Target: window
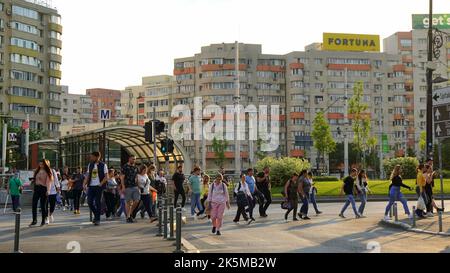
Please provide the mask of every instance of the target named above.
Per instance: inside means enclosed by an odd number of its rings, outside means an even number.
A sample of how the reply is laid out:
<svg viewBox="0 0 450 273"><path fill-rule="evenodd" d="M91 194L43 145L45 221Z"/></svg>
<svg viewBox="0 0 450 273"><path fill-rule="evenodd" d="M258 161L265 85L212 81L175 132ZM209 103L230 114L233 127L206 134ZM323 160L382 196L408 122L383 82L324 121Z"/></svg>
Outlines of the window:
<svg viewBox="0 0 450 273"><path fill-rule="evenodd" d="M48 126L48 130L51 131L59 131L59 129L60 125L56 123L49 123Z"/></svg>
<svg viewBox="0 0 450 273"><path fill-rule="evenodd" d="M60 101L60 95L59 93L51 92L49 94L49 99L55 101Z"/></svg>
<svg viewBox="0 0 450 273"><path fill-rule="evenodd" d="M295 68L297 69L292 69L291 72L293 76L304 76L304 71L305 70L301 69Z"/></svg>
<svg viewBox="0 0 450 273"><path fill-rule="evenodd" d="M50 18L50 22L53 23L57 24L61 24L61 17L56 15L52 15Z"/></svg>
<svg viewBox="0 0 450 273"><path fill-rule="evenodd" d="M56 108L49 108L48 111L49 114L52 115L60 115L60 109ZM76 110L74 110L74 113L76 113Z"/></svg>
<svg viewBox="0 0 450 273"><path fill-rule="evenodd" d="M22 16L38 20L39 18L39 13L36 11L18 6L13 5L12 10L12 14Z"/></svg>
<svg viewBox="0 0 450 273"><path fill-rule="evenodd" d="M315 58L314 61L316 65L321 65L323 62L324 61L320 58Z"/></svg>
<svg viewBox="0 0 450 273"><path fill-rule="evenodd" d="M315 71L315 77L319 77L323 76L323 72L321 71Z"/></svg>
<svg viewBox="0 0 450 273"><path fill-rule="evenodd" d="M400 45L403 47L408 48L412 47L412 40L408 39L401 39L400 41Z"/></svg>
<svg viewBox="0 0 450 273"><path fill-rule="evenodd" d="M62 37L61 33L55 31L51 31L50 33L50 37L54 39L60 40L62 39L61 35Z"/></svg>
<svg viewBox="0 0 450 273"><path fill-rule="evenodd" d="M23 48L30 49L36 51L40 51L40 47L36 42L19 38L13 37L11 39L11 45L16 46Z"/></svg>
<svg viewBox="0 0 450 273"><path fill-rule="evenodd" d="M60 79L52 77L49 77L49 84L53 86L59 86L60 84Z"/></svg>
<svg viewBox="0 0 450 273"><path fill-rule="evenodd" d="M61 55L61 48L56 47L52 46L49 48L50 53L58 55Z"/></svg>
<svg viewBox="0 0 450 273"><path fill-rule="evenodd" d="M50 62L50 69L53 70L59 70L57 71L61 70L61 64L57 62L51 61Z"/></svg>
<svg viewBox="0 0 450 273"><path fill-rule="evenodd" d="M16 30L28 33L33 34L40 36L40 31L37 27L19 22L14 21L12 22L11 23L11 27Z"/></svg>
<svg viewBox="0 0 450 273"><path fill-rule="evenodd" d="M292 101L304 101L306 103L310 102L309 101L309 96L307 96L299 94L295 94L291 96Z"/></svg>
<svg viewBox="0 0 450 273"><path fill-rule="evenodd" d="M37 107L23 107L23 105L21 104L10 104L10 111L24 112L28 114L33 114L37 113Z"/></svg>
<svg viewBox="0 0 450 273"><path fill-rule="evenodd" d="M16 54L17 53L13 53L9 55L12 62L18 63L39 67L41 66L41 62L39 59L32 57L24 55Z"/></svg>
<svg viewBox="0 0 450 273"><path fill-rule="evenodd" d="M368 59L353 59L335 58L328 58L328 63L331 64L370 64L370 60Z"/></svg>
<svg viewBox="0 0 450 273"><path fill-rule="evenodd" d="M29 72L16 70L11 70L11 79L16 80L26 81L35 82L37 81L37 74Z"/></svg>
<svg viewBox="0 0 450 273"><path fill-rule="evenodd" d="M21 96L34 98L38 98L37 93L35 89L32 89L20 87L13 86L15 87L12 87L12 95L17 96Z"/></svg>

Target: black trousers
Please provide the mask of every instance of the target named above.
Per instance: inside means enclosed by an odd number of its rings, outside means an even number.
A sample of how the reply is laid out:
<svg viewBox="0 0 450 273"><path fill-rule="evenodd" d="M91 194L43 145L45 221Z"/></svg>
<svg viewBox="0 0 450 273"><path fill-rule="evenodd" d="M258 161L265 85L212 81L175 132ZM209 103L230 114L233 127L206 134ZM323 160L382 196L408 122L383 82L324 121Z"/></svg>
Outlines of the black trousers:
<svg viewBox="0 0 450 273"><path fill-rule="evenodd" d="M425 194L427 198L427 199L426 205L427 213L433 212L433 204L432 206L433 200L433 190L430 184L425 187Z"/></svg>
<svg viewBox="0 0 450 273"><path fill-rule="evenodd" d="M293 214L293 219L296 219L297 217L297 213L299 200L297 199L289 199L290 205L291 203L291 207L286 213L286 218L288 217L291 211L295 212Z"/></svg>
<svg viewBox="0 0 450 273"><path fill-rule="evenodd" d="M74 189L72 190L74 202L74 210L79 210L80 208L80 200L82 192L82 190Z"/></svg>
<svg viewBox="0 0 450 273"><path fill-rule="evenodd" d="M253 212L256 205L257 199L257 194L255 193L252 195L253 199L248 198L249 205L247 211L249 213L249 217L252 218L253 218Z"/></svg>
<svg viewBox="0 0 450 273"><path fill-rule="evenodd" d="M241 216L242 214L242 216L247 222L248 218L248 217L245 211L245 206L238 206L237 212L236 214L236 218L235 216L234 221L239 221ZM251 202L251 200L248 201Z"/></svg>
<svg viewBox="0 0 450 273"><path fill-rule="evenodd" d="M183 208L185 207L186 197L185 191L183 190L180 191L176 190L173 192L175 193L174 202L174 206L175 208L179 207L177 205L178 198L180 194L182 198L181 207Z"/></svg>
<svg viewBox="0 0 450 273"><path fill-rule="evenodd" d="M271 205L272 201L271 192L267 189L265 190L261 190L260 198L259 203L259 212L261 216L266 215L267 210L270 205Z"/></svg>
<svg viewBox="0 0 450 273"><path fill-rule="evenodd" d="M203 214L204 212L205 214L206 206L205 208L205 203L208 197L207 193L206 195L203 195L203 196L200 200L202 206L202 210L197 213L197 216L199 216Z"/></svg>
<svg viewBox="0 0 450 273"><path fill-rule="evenodd" d="M115 194L110 192L104 192L104 196L106 205L106 217L108 218L111 216L115 215L115 212L116 198Z"/></svg>
<svg viewBox="0 0 450 273"><path fill-rule="evenodd" d="M32 212L33 222L37 222L37 210L38 202L40 202L41 211L42 215L42 222L45 222L45 218L46 218L48 214L47 209L47 197L46 192L47 194L47 188L43 186L37 185L35 185L32 200Z"/></svg>
<svg viewBox="0 0 450 273"><path fill-rule="evenodd" d="M137 213L141 210L141 206L142 204L149 217L150 218L152 218L151 203L151 199L150 195L141 195L141 198L140 203L133 212L132 214L132 218L136 218Z"/></svg>
<svg viewBox="0 0 450 273"><path fill-rule="evenodd" d="M54 213L56 205L57 197L56 193L55 195L49 195L48 197L47 210L49 213L49 215L52 215Z"/></svg>

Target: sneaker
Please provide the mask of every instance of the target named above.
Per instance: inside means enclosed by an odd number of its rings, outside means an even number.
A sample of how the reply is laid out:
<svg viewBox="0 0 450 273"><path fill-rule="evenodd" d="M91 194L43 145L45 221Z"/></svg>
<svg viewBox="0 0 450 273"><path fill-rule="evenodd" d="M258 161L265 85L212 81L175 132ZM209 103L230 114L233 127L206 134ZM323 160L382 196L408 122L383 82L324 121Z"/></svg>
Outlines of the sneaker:
<svg viewBox="0 0 450 273"><path fill-rule="evenodd" d="M303 219L303 215L300 213L297 214L300 219Z"/></svg>
<svg viewBox="0 0 450 273"><path fill-rule="evenodd" d="M97 226L101 225L100 224L100 221L94 221L94 225Z"/></svg>
<svg viewBox="0 0 450 273"><path fill-rule="evenodd" d="M306 220L312 220L307 216L305 216L301 219Z"/></svg>
<svg viewBox="0 0 450 273"><path fill-rule="evenodd" d="M52 214L49 218L49 222L51 223L54 223L54 218Z"/></svg>
<svg viewBox="0 0 450 273"><path fill-rule="evenodd" d="M212 231L213 234L216 233L216 227L214 227L213 226Z"/></svg>
<svg viewBox="0 0 450 273"><path fill-rule="evenodd" d="M362 216L358 214L354 216L356 217L354 218L358 219L362 218Z"/></svg>
<svg viewBox="0 0 450 273"><path fill-rule="evenodd" d="M64 208L61 210L65 212L66 211L66 207L62 207Z"/></svg>
<svg viewBox="0 0 450 273"><path fill-rule="evenodd" d="M37 221L33 221L29 226L29 227L33 227L37 225Z"/></svg>
<svg viewBox="0 0 450 273"><path fill-rule="evenodd" d="M49 219L50 218L46 217L45 222L46 225L50 224L49 223Z"/></svg>
<svg viewBox="0 0 450 273"><path fill-rule="evenodd" d="M339 214L339 218L340 217L344 219L347 218L342 214L343 213Z"/></svg>
<svg viewBox="0 0 450 273"><path fill-rule="evenodd" d="M391 221L391 216L390 218L387 214L384 218L385 221Z"/></svg>
<svg viewBox="0 0 450 273"><path fill-rule="evenodd" d="M198 220L197 215L193 215L193 220L196 221Z"/></svg>
<svg viewBox="0 0 450 273"><path fill-rule="evenodd" d="M358 215L361 217L359 218L366 218L368 217L362 214Z"/></svg>
<svg viewBox="0 0 450 273"><path fill-rule="evenodd" d="M46 225L47 224L46 221L41 222L41 225L40 226L42 227Z"/></svg>
<svg viewBox="0 0 450 273"><path fill-rule="evenodd" d="M289 220L288 219L288 213L286 213L284 217L285 221Z"/></svg>
<svg viewBox="0 0 450 273"><path fill-rule="evenodd" d="M240 221L236 219L233 220L234 223L238 223Z"/></svg>
<svg viewBox="0 0 450 273"><path fill-rule="evenodd" d="M294 221L299 221L299 219L298 218L294 218L293 221L296 222Z"/></svg>
<svg viewBox="0 0 450 273"><path fill-rule="evenodd" d="M221 232L219 231L217 231L216 235L219 236L221 236Z"/></svg>
<svg viewBox="0 0 450 273"><path fill-rule="evenodd" d="M319 211L317 211L316 214L317 215L323 214L323 212Z"/></svg>
<svg viewBox="0 0 450 273"><path fill-rule="evenodd" d="M428 217L434 217L434 214L430 212L425 215Z"/></svg>
<svg viewBox="0 0 450 273"><path fill-rule="evenodd" d="M253 222L256 221L252 218L248 220L247 225L249 225Z"/></svg>

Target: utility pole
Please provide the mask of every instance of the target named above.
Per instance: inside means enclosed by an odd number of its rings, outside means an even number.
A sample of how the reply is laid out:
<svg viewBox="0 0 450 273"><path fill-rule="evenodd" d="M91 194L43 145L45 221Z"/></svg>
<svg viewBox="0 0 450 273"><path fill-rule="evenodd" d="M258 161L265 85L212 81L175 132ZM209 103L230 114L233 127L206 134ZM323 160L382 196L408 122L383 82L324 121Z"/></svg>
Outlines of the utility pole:
<svg viewBox="0 0 450 273"><path fill-rule="evenodd" d="M378 115L379 123L379 148L380 169L380 179L384 179L385 177L383 165L383 124L382 107L383 103L381 100L379 103L380 108L379 109L379 117Z"/></svg>
<svg viewBox="0 0 450 273"><path fill-rule="evenodd" d="M234 102L236 114L236 127L235 125L236 130L235 135L236 136L235 143L235 173L237 177L240 175L241 169L241 164L240 139L239 141L240 135L240 131L239 133L240 125L240 110L239 106L240 102L240 86L239 63L239 43L240 42L236 41L235 49L236 53L235 68L236 78L235 76L236 93L234 98Z"/></svg>
<svg viewBox="0 0 450 273"><path fill-rule="evenodd" d="M349 69L345 68L345 93L344 114L344 122L345 126L344 131L344 175L346 178L349 174L349 154L348 127L349 122L348 115L348 70Z"/></svg>
<svg viewBox="0 0 450 273"><path fill-rule="evenodd" d="M7 132L8 126L6 121L5 123L5 119L6 118L2 117L3 130L2 139L2 173L4 176L6 172L5 170L6 166L7 144Z"/></svg>
<svg viewBox="0 0 450 273"><path fill-rule="evenodd" d="M432 158L433 152L433 100L432 96L433 90L433 70L431 66L433 59L433 34L432 30L433 26L433 1L429 0L429 18L428 41L428 54L427 77L427 115L426 119L427 127L427 144L426 155L428 158Z"/></svg>
<svg viewBox="0 0 450 273"><path fill-rule="evenodd" d="M159 169L157 158L157 153L156 136L156 109L157 108L153 107L153 115L152 128L152 132L153 136L152 137L153 141L154 163L155 168Z"/></svg>

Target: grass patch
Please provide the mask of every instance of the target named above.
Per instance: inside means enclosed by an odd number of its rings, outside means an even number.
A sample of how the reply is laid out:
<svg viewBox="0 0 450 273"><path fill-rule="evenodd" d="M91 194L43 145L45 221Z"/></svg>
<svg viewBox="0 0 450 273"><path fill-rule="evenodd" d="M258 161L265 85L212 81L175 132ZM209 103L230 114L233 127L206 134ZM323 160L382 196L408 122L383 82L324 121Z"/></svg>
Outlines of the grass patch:
<svg viewBox="0 0 450 273"><path fill-rule="evenodd" d="M328 196L332 197L335 196L339 196L343 181L334 182L336 181L330 181L328 182L316 182L316 186L318 190L318 196ZM369 186L372 195L388 195L388 191L390 183L390 181L382 180L373 180L369 182ZM405 184L412 187L414 191L409 191L406 189L402 189L402 193L407 194L415 195L415 180L405 180L404 183ZM282 197L281 192L283 189L283 187L272 187L272 193L273 197ZM450 194L450 179L444 179L444 194ZM440 180L436 178L435 183L434 193L438 195L441 191Z"/></svg>

